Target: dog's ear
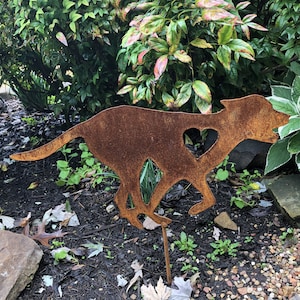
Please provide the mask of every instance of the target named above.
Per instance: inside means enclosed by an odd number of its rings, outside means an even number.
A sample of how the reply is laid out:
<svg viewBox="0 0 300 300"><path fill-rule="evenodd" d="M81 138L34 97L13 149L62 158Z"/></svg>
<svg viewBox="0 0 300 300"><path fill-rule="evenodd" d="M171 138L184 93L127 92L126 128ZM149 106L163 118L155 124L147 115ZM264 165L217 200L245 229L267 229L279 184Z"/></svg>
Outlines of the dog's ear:
<svg viewBox="0 0 300 300"><path fill-rule="evenodd" d="M221 100L220 102L224 107L225 109L229 109L233 106L231 105L233 102L237 102L234 100L238 100L236 99L227 99L225 100Z"/></svg>

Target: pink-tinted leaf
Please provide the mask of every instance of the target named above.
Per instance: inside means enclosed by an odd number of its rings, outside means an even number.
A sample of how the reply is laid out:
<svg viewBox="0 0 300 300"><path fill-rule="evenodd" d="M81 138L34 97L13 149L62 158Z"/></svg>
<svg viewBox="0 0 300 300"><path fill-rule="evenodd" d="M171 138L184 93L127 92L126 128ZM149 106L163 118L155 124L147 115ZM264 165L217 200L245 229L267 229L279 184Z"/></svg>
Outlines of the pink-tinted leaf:
<svg viewBox="0 0 300 300"><path fill-rule="evenodd" d="M249 14L245 16L244 16L242 20L243 22L248 23L246 22L251 22L253 19L257 17L257 15L255 14Z"/></svg>
<svg viewBox="0 0 300 300"><path fill-rule="evenodd" d="M180 61L184 63L190 63L192 59L184 50L178 50L174 53L174 57L178 59Z"/></svg>
<svg viewBox="0 0 300 300"><path fill-rule="evenodd" d="M249 28L246 24L242 24L244 25L241 25L241 28L245 35L248 40L250 39L250 32Z"/></svg>
<svg viewBox="0 0 300 300"><path fill-rule="evenodd" d="M202 114L210 114L212 111L212 105L208 103L199 97L195 97L195 103L197 107Z"/></svg>
<svg viewBox="0 0 300 300"><path fill-rule="evenodd" d="M236 5L236 9L239 10L245 9L247 6L251 4L251 2L247 1L242 1L244 2L240 2Z"/></svg>
<svg viewBox="0 0 300 300"><path fill-rule="evenodd" d="M235 22L239 21L238 20L237 16L234 15L222 8L220 8L216 7L216 8L207 9L203 9L202 12L202 18L207 21L216 21L224 19L231 19Z"/></svg>
<svg viewBox="0 0 300 300"><path fill-rule="evenodd" d="M141 35L141 34L137 29L136 27L131 27L123 37L122 40L122 47L127 47L133 44L140 39Z"/></svg>
<svg viewBox="0 0 300 300"><path fill-rule="evenodd" d="M239 52L240 56L241 56L245 58L250 60L255 61L255 58L251 55L248 53Z"/></svg>
<svg viewBox="0 0 300 300"><path fill-rule="evenodd" d="M140 39L141 35L141 33L137 33L135 34L130 36L127 40L127 41L124 46L126 47L131 45L138 41Z"/></svg>
<svg viewBox="0 0 300 300"><path fill-rule="evenodd" d="M166 69L168 61L168 55L161 55L157 60L154 67L154 72L155 80L158 80L162 74L163 74Z"/></svg>
<svg viewBox="0 0 300 300"><path fill-rule="evenodd" d="M154 33L160 32L165 23L165 18L159 15L151 15L153 16L148 16L143 19L139 27L140 31L144 34L148 34L147 35Z"/></svg>
<svg viewBox="0 0 300 300"><path fill-rule="evenodd" d="M248 25L248 26L257 30L264 31L268 31L268 29L258 24L253 22L250 22L246 24Z"/></svg>
<svg viewBox="0 0 300 300"><path fill-rule="evenodd" d="M197 95L198 96L202 99L208 103L211 103L212 98L211 96L211 92L209 88L205 82L198 80L197 80L193 82L192 86L194 91Z"/></svg>
<svg viewBox="0 0 300 300"><path fill-rule="evenodd" d="M145 50L143 50L138 56L138 63L139 65L143 64L143 57L150 51L147 49Z"/></svg>
<svg viewBox="0 0 300 300"><path fill-rule="evenodd" d="M58 32L56 35L56 37L63 45L68 46L68 44L67 40L65 36L62 32Z"/></svg>
<svg viewBox="0 0 300 300"><path fill-rule="evenodd" d="M229 3L223 0L196 0L196 6L202 8L211 8L220 6L229 7Z"/></svg>

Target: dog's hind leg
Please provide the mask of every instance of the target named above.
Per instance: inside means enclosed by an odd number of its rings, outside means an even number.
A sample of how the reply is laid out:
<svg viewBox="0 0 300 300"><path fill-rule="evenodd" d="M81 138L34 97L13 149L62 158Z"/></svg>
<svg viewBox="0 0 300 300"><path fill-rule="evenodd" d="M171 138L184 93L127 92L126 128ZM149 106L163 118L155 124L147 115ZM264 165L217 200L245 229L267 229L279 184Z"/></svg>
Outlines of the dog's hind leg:
<svg viewBox="0 0 300 300"><path fill-rule="evenodd" d="M209 208L214 205L216 201L214 196L206 180L206 174L203 178L203 176L201 176L199 181L198 179L197 182L191 182L195 188L201 192L202 196L202 201L192 206L189 210L189 214L191 215L195 215Z"/></svg>

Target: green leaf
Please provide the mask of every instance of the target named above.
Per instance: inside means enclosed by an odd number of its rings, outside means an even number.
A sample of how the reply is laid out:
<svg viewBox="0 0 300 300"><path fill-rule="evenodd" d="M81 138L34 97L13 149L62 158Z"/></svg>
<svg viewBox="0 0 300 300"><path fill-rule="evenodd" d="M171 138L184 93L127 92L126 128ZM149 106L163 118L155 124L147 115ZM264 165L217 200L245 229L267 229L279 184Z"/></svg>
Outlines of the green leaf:
<svg viewBox="0 0 300 300"><path fill-rule="evenodd" d="M222 181L226 180L229 176L229 172L225 169L226 170L220 169L218 169L216 174L216 178L221 181Z"/></svg>
<svg viewBox="0 0 300 300"><path fill-rule="evenodd" d="M265 171L264 174L267 174L276 169L282 166L288 162L291 158L293 154L289 153L287 149L289 141L289 138L287 138L282 140L278 140L276 143L271 146L267 155Z"/></svg>
<svg viewBox="0 0 300 300"><path fill-rule="evenodd" d="M176 58L180 61L184 63L190 63L192 59L184 50L178 50L173 54L175 58Z"/></svg>
<svg viewBox="0 0 300 300"><path fill-rule="evenodd" d="M75 22L82 17L82 15L77 13L76 11L72 11L69 16L71 21L74 22Z"/></svg>
<svg viewBox="0 0 300 300"><path fill-rule="evenodd" d="M234 39L227 43L227 45L232 51L244 53L248 54L252 57L254 57L255 54L253 49L250 44L240 39Z"/></svg>
<svg viewBox="0 0 300 300"><path fill-rule="evenodd" d="M272 96L276 96L282 98L289 99L287 100L292 100L292 91L291 87L279 85L272 85L271 88Z"/></svg>
<svg viewBox="0 0 300 300"><path fill-rule="evenodd" d="M194 91L200 98L204 100L208 103L210 104L212 99L211 92L209 88L205 82L198 80L197 80L193 82L192 86Z"/></svg>
<svg viewBox="0 0 300 300"><path fill-rule="evenodd" d="M289 123L285 125L278 128L278 132L281 139L282 139L290 134L300 130L300 116L291 116L289 120Z"/></svg>
<svg viewBox="0 0 300 300"><path fill-rule="evenodd" d="M292 87L292 100L293 100L295 104L299 103L300 95L300 76L296 76L293 82ZM299 108L300 110L300 107Z"/></svg>
<svg viewBox="0 0 300 300"><path fill-rule="evenodd" d="M231 56L231 50L228 46L224 45L223 45L219 47L217 51L217 57L218 59L225 69L230 70Z"/></svg>
<svg viewBox="0 0 300 300"><path fill-rule="evenodd" d="M125 94L133 90L135 86L133 85L125 85L124 87L120 89L117 93L119 95Z"/></svg>
<svg viewBox="0 0 300 300"><path fill-rule="evenodd" d="M59 178L61 179L65 179L69 176L70 172L70 170L68 169L63 169L65 170L61 170L59 174Z"/></svg>
<svg viewBox="0 0 300 300"><path fill-rule="evenodd" d="M298 132L289 139L288 148L287 147L288 151L292 154L295 154L300 153L300 131Z"/></svg>
<svg viewBox="0 0 300 300"><path fill-rule="evenodd" d="M177 23L181 30L186 34L188 33L188 31L186 23L184 19L181 19L177 21Z"/></svg>
<svg viewBox="0 0 300 300"><path fill-rule="evenodd" d="M67 0L63 0L63 5L67 10L76 4L75 2Z"/></svg>
<svg viewBox="0 0 300 300"><path fill-rule="evenodd" d="M182 86L174 104L175 104L176 107L181 107L183 105L190 99L192 91L191 83L187 83Z"/></svg>
<svg viewBox="0 0 300 300"><path fill-rule="evenodd" d="M195 47L205 49L209 48L213 48L213 46L205 40L203 39L198 38L194 39L192 42L191 40L191 45L193 45Z"/></svg>
<svg viewBox="0 0 300 300"><path fill-rule="evenodd" d="M162 99L165 105L168 107L172 106L174 102L174 98L169 94L165 92L163 92L162 95Z"/></svg>
<svg viewBox="0 0 300 300"><path fill-rule="evenodd" d="M195 100L194 100L197 107L202 114L207 114L211 113L212 107L212 105L208 103L199 97L200 96L195 95Z"/></svg>
<svg viewBox="0 0 300 300"><path fill-rule="evenodd" d="M71 22L69 25L70 28L72 32L76 33L76 26L75 22Z"/></svg>
<svg viewBox="0 0 300 300"><path fill-rule="evenodd" d="M271 97L266 98L270 101L272 105L274 110L287 114L293 116L293 115L297 115L297 108L294 103L289 100L288 100L285 98L283 98L275 96L271 96Z"/></svg>
<svg viewBox="0 0 300 300"><path fill-rule="evenodd" d="M166 54L168 53L169 49L168 43L164 40L160 38L156 37L150 37L148 41L149 46L156 51L161 53Z"/></svg>
<svg viewBox="0 0 300 300"><path fill-rule="evenodd" d="M166 37L168 45L172 46L173 48L177 48L178 45L180 41L181 37L181 31L177 23L171 20L171 21L167 29Z"/></svg>
<svg viewBox="0 0 300 300"><path fill-rule="evenodd" d="M232 36L233 32L233 26L229 25L224 25L223 28L222 26L218 32L218 43L219 45L223 45L227 44L230 40Z"/></svg>
<svg viewBox="0 0 300 300"><path fill-rule="evenodd" d="M294 62L291 62L290 66L290 70L296 74L296 75L300 76L300 64L298 62L292 61Z"/></svg>

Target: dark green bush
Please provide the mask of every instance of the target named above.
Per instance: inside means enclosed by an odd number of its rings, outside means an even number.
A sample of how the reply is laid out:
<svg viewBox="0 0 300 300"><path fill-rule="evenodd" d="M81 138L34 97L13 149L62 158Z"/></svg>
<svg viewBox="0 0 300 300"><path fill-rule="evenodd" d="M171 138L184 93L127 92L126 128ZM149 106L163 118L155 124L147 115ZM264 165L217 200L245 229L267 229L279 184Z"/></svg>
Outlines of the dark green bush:
<svg viewBox="0 0 300 300"><path fill-rule="evenodd" d="M119 41L122 34L117 16L119 9L109 0L82 0L78 1L60 0L14 0L1 4L2 26L1 48L1 72L4 78L10 83L26 106L41 109L52 109L57 113L64 113L68 118L74 113L79 114L84 118L92 115L104 108L115 105L120 99L116 94L117 88L118 72L115 58L119 47Z"/></svg>

